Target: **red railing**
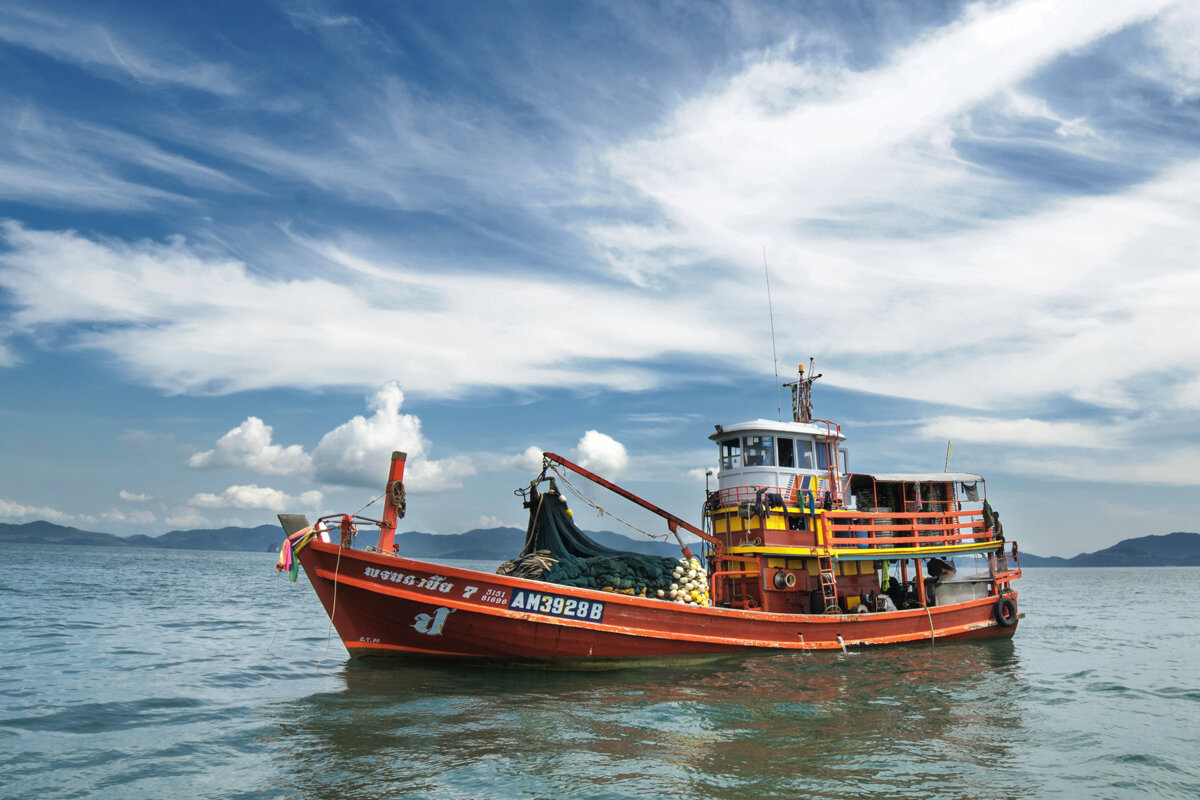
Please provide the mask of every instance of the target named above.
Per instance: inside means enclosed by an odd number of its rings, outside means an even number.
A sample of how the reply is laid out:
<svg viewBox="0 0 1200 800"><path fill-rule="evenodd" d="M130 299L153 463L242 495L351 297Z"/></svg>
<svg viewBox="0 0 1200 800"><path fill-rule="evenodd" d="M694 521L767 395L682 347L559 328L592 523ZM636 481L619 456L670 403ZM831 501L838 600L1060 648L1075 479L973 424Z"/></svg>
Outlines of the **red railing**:
<svg viewBox="0 0 1200 800"><path fill-rule="evenodd" d="M992 541L995 532L985 526L981 510L938 510L914 512L869 512L837 510L826 512L825 518L829 546L841 548L877 548L961 544Z"/></svg>

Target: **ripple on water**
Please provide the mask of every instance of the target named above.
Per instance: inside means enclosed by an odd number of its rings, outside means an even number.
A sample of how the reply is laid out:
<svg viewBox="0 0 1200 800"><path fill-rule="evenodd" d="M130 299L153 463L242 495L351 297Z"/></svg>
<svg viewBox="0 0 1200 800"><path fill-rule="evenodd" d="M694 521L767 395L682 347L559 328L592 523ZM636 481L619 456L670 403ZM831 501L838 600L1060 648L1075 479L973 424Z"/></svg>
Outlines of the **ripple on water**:
<svg viewBox="0 0 1200 800"><path fill-rule="evenodd" d="M92 734L150 725L175 725L211 718L217 711L199 711L206 705L199 701L182 697L163 697L138 700L80 704L46 714L9 718L0 721L5 726L34 731L49 731L82 734Z"/></svg>

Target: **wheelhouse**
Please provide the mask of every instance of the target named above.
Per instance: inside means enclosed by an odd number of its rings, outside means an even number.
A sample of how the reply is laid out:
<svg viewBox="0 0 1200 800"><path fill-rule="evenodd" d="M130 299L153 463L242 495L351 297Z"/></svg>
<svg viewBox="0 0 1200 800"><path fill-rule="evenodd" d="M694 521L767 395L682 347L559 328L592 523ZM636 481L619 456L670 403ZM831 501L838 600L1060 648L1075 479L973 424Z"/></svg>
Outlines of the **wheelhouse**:
<svg viewBox="0 0 1200 800"><path fill-rule="evenodd" d="M983 477L973 473L870 474L850 472L846 440L836 423L811 418L811 381L802 373L793 390L794 422L756 420L717 428L709 438L717 444L717 485L705 502L705 524L716 543L709 554L714 598L731 607L791 613L878 612L1000 595L1020 573L1003 554L1004 540L997 516L988 504ZM973 559L974 569L957 569Z"/></svg>

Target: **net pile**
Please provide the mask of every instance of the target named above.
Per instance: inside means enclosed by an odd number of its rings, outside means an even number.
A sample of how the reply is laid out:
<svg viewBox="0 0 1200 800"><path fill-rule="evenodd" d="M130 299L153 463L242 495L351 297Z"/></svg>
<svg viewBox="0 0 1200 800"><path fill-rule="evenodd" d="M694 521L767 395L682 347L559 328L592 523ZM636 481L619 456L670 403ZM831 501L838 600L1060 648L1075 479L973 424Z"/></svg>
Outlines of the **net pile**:
<svg viewBox="0 0 1200 800"><path fill-rule="evenodd" d="M552 488L545 493L530 495L530 519L525 545L519 558L501 565L497 572L537 579L556 584L618 592L623 594L666 599L676 580L674 573L680 563L675 559L617 550L599 544L588 537L574 523L564 497Z"/></svg>

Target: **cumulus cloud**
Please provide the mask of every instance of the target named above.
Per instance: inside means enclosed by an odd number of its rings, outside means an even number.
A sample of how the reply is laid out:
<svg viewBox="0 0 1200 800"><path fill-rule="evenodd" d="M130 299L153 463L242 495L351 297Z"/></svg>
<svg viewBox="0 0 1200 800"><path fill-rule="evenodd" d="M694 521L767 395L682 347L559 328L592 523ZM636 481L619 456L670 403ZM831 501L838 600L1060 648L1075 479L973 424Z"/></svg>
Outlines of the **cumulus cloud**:
<svg viewBox="0 0 1200 800"><path fill-rule="evenodd" d="M414 415L399 413L405 397L395 381L386 384L368 399L368 407L375 412L369 417L358 415L324 435L312 453L316 477L326 483L374 488L381 487L385 479L392 452L398 450L406 452L405 483L408 489L417 492L434 492L460 488L462 478L475 473L475 467L467 456L455 456L439 460L429 459L430 442L422 435L420 419Z"/></svg>
<svg viewBox="0 0 1200 800"><path fill-rule="evenodd" d="M306 508L313 508L320 504L323 498L323 493L317 490L307 491L295 497L276 489L251 485L234 485L227 488L219 495L210 493L196 493L188 503L198 508L225 508L258 509L280 512L299 506Z"/></svg>
<svg viewBox="0 0 1200 800"><path fill-rule="evenodd" d="M508 469L526 472L538 472L542 469L543 457L543 448L536 446L530 446L520 453L502 458L498 465L498 469Z"/></svg>
<svg viewBox="0 0 1200 800"><path fill-rule="evenodd" d="M625 446L611 437L595 430L589 430L581 438L572 454L574 460L584 467L602 474L614 475L624 470L629 465L629 457Z"/></svg>
<svg viewBox="0 0 1200 800"><path fill-rule="evenodd" d="M147 502L153 499L151 496L144 494L130 492L122 489L119 492L120 499L130 502Z"/></svg>
<svg viewBox="0 0 1200 800"><path fill-rule="evenodd" d="M213 449L195 453L187 461L192 468L240 468L263 474L310 478L326 484L379 489L385 479L392 452L398 450L406 452L405 484L413 492L435 492L458 488L462 478L475 473L475 466L469 457L460 455L441 459L430 459L431 443L421 434L421 422L417 416L399 412L405 398L398 384L393 381L382 386L366 400L372 415L357 415L326 433L309 455L299 444L284 446L272 443L272 428L257 416L251 416L221 437ZM225 495L202 494L193 499L199 505L231 504L228 489ZM266 497L273 491L252 487Z"/></svg>
<svg viewBox="0 0 1200 800"><path fill-rule="evenodd" d="M284 446L272 443L272 428L257 417L251 416L225 434L218 440L214 449L193 454L188 461L189 467L197 468L238 467L269 475L305 475L312 471L312 460L300 445Z"/></svg>

